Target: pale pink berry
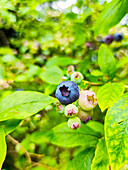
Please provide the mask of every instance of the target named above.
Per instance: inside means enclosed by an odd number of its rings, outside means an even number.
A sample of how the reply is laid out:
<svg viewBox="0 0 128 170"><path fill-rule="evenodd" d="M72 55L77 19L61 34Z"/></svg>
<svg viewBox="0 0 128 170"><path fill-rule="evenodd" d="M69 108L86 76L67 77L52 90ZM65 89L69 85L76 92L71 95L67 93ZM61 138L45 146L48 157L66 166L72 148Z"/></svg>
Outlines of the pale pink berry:
<svg viewBox="0 0 128 170"><path fill-rule="evenodd" d="M80 95L78 101L79 105L83 110L88 111L94 109L97 104L97 100L96 95L94 92L87 90L83 91L80 93Z"/></svg>

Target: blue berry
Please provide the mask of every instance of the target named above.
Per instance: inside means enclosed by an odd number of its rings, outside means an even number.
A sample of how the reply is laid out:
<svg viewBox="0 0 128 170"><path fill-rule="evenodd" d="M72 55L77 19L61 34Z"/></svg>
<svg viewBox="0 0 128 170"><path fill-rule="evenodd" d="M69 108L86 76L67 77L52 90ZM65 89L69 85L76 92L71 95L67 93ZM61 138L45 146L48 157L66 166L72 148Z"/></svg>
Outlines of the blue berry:
<svg viewBox="0 0 128 170"><path fill-rule="evenodd" d="M75 82L71 81L65 81L61 82L58 86L56 90L56 96L59 101L63 104L65 105L75 102L79 97L79 90L78 86Z"/></svg>
<svg viewBox="0 0 128 170"><path fill-rule="evenodd" d="M123 38L123 34L121 33L116 33L113 35L113 39L116 41L121 41Z"/></svg>
<svg viewBox="0 0 128 170"><path fill-rule="evenodd" d="M23 91L23 89L17 88L19 89L15 89L15 91Z"/></svg>
<svg viewBox="0 0 128 170"><path fill-rule="evenodd" d="M113 36L111 35L107 35L104 40L104 43L108 44L108 45L112 43L113 39Z"/></svg>

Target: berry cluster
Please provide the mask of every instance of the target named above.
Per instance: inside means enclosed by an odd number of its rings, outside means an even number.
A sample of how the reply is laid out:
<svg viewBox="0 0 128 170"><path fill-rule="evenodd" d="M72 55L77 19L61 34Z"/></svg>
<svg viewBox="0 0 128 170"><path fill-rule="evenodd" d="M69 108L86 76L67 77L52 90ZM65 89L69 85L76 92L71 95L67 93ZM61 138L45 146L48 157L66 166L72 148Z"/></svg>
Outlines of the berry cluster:
<svg viewBox="0 0 128 170"><path fill-rule="evenodd" d="M68 80L66 81L62 81L58 86L56 90L56 96L59 101L59 103L57 103L57 109L60 113L64 113L67 118L68 116L68 127L73 128L71 129L76 129L81 127L81 122L85 123L86 122L90 120L91 120L91 110L94 109L97 104L96 94L94 92L87 90L79 90L79 87L78 87L82 81L84 77L83 76L80 72L76 72L74 69L74 66L68 66L67 72L67 76L62 78L64 79L62 80Z"/></svg>
<svg viewBox="0 0 128 170"><path fill-rule="evenodd" d="M110 44L114 41L117 41L118 42L122 40L123 38L123 34L121 33L116 33L113 35L107 35L103 40L102 38L101 42L109 45Z"/></svg>

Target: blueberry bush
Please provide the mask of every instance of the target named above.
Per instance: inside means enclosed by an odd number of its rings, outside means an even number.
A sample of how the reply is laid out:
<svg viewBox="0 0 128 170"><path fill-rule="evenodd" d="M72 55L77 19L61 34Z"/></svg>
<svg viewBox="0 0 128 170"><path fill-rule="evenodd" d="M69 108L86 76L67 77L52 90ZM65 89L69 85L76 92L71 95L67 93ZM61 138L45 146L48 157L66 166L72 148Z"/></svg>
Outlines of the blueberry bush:
<svg viewBox="0 0 128 170"><path fill-rule="evenodd" d="M128 0L112 0L108 2L104 0L64 0L39 0L41 1L33 0L1 0L0 3L0 169L7 170L75 170L123 170L128 169L128 13Z"/></svg>

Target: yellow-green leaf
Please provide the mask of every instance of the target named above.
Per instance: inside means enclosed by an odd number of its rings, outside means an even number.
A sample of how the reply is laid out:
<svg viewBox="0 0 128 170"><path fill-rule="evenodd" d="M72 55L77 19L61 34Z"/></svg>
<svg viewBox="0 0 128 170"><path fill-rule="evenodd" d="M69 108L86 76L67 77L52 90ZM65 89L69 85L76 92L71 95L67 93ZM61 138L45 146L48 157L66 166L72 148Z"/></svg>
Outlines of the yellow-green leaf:
<svg viewBox="0 0 128 170"><path fill-rule="evenodd" d="M101 111L103 111L112 105L113 105L114 102L123 94L124 90L124 85L121 83L108 83L104 85L99 89L99 90L97 94L97 100L99 105L101 109Z"/></svg>
<svg viewBox="0 0 128 170"><path fill-rule="evenodd" d="M5 135L4 131L0 126L0 170L2 167L2 165L5 159L6 155L7 145L6 147Z"/></svg>
<svg viewBox="0 0 128 170"><path fill-rule="evenodd" d="M92 162L91 169L92 170L109 170L109 159L107 151L106 144L104 138L101 138L98 143L97 146L95 153L95 156Z"/></svg>
<svg viewBox="0 0 128 170"><path fill-rule="evenodd" d="M126 93L108 110L105 120L105 135L106 143L110 160L110 163L112 170L117 170L124 166L124 165L128 163L128 93Z"/></svg>

